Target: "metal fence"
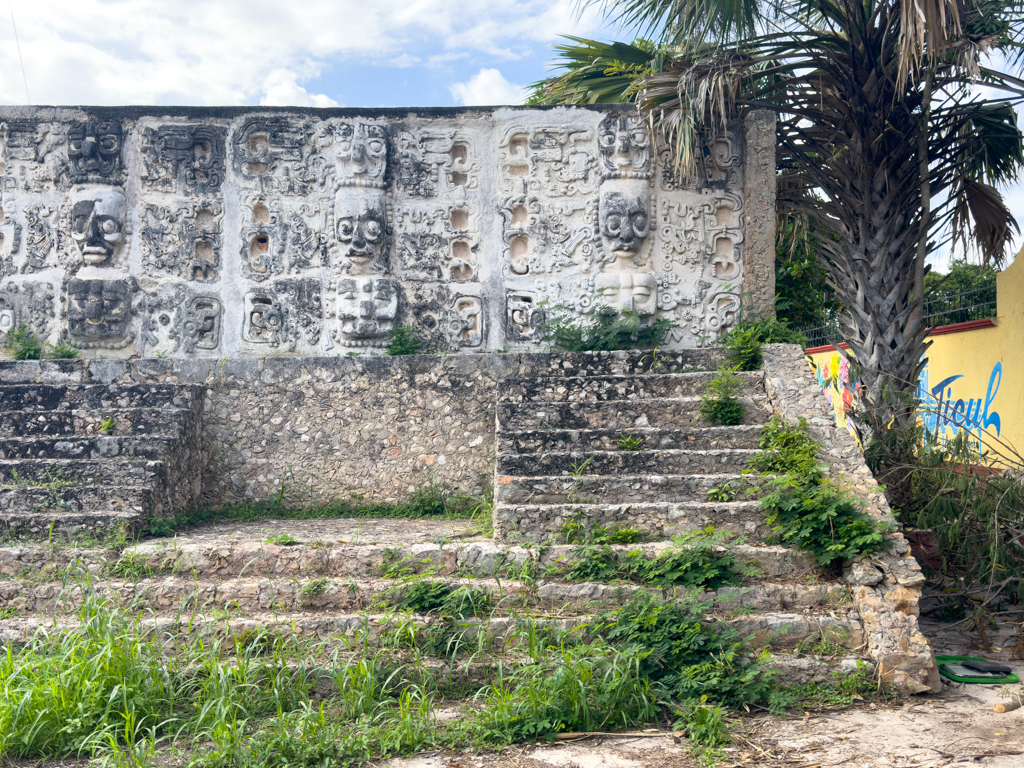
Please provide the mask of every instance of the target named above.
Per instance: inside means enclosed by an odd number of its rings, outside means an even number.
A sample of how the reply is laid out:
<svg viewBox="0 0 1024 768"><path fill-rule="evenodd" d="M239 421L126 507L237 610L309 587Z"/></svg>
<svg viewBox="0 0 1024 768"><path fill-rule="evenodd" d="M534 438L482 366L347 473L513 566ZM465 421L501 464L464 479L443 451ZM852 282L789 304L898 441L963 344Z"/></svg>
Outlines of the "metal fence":
<svg viewBox="0 0 1024 768"><path fill-rule="evenodd" d="M925 323L932 327L936 327L996 317L997 305L996 284L982 288L954 294L937 294L925 300ZM819 327L799 329L808 339L807 348L829 345L835 345L843 340L838 319L834 319L825 325Z"/></svg>

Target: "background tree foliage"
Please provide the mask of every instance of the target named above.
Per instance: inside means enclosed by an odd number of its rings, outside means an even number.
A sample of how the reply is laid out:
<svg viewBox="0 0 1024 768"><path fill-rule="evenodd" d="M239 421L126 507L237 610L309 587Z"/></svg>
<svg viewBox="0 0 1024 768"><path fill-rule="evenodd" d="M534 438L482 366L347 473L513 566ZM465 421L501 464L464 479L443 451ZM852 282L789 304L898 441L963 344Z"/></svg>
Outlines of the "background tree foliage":
<svg viewBox="0 0 1024 768"><path fill-rule="evenodd" d="M867 416L877 428L906 428L912 418L914 389L927 347L923 305L927 255L943 244L980 255L983 264L1000 264L1018 227L996 187L1017 179L1024 161L1024 148L1013 107L1024 97L1024 82L1018 76L1024 48L1024 1L1015 0L621 0L599 3L610 17L641 30L644 39L633 43L608 43L572 38L558 48L560 72L536 85L535 103L599 103L635 100L662 139L672 147L680 173L696 179L701 144L728 130L726 121L753 109L771 109L778 116L778 207L784 234L789 226L808 239L837 301L843 305L842 334L860 368Z"/></svg>

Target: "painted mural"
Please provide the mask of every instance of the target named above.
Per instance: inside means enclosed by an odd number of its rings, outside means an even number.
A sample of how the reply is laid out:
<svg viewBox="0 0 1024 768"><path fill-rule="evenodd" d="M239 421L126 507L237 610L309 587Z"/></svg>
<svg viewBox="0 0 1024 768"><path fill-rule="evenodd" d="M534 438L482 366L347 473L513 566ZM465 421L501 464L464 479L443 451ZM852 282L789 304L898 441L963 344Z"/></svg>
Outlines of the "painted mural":
<svg viewBox="0 0 1024 768"><path fill-rule="evenodd" d="M997 279L997 317L991 320L943 327L934 329L918 391L921 407L921 422L936 445L944 445L966 431L970 441L986 463L993 466L1024 464L1024 366L1024 259L1019 256ZM855 369L832 347L812 349L807 357L824 395L833 407L837 425L848 430L860 442L858 382Z"/></svg>

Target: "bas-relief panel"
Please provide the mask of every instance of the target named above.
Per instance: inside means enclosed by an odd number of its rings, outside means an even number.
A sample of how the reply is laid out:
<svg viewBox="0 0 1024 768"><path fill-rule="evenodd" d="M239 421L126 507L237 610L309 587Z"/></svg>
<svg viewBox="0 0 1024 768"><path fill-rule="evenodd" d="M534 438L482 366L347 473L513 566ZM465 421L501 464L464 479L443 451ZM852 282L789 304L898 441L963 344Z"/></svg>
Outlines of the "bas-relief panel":
<svg viewBox="0 0 1024 768"><path fill-rule="evenodd" d="M545 321L554 313L583 316L599 303L637 314L644 323L665 315L675 322L670 341L682 347L710 343L734 320L742 276L743 221L742 144L729 138L706 143L701 180L686 189L663 161L642 120L621 112L504 110L499 114L460 118L315 117L309 114L257 112L230 119L96 119L78 112L65 121L10 116L0 126L0 324L26 322L80 347L116 355L331 354L381 351L397 327L409 325L437 351L540 347ZM45 302L58 316L40 320Z"/></svg>
<svg viewBox="0 0 1024 768"><path fill-rule="evenodd" d="M636 314L643 323L664 316L675 322L669 339L682 347L714 343L736 318L742 274L742 185L740 155L732 140L719 140L706 152L704 177L691 189L683 188L669 168L654 161L658 154L642 119L610 115L591 127L563 123L514 122L503 129L499 143L501 241L505 310L503 317L506 339L517 349L535 346L550 315L584 316L599 304Z"/></svg>

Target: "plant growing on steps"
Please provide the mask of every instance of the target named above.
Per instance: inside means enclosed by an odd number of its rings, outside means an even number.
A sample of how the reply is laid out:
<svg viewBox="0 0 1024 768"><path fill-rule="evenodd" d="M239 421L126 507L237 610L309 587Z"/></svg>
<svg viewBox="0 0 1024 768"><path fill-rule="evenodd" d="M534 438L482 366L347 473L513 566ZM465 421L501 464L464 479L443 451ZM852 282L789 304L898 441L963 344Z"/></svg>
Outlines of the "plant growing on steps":
<svg viewBox="0 0 1024 768"><path fill-rule="evenodd" d="M424 343L415 332L411 326L400 326L390 333L391 338L386 347L386 353L391 356L412 355L421 353Z"/></svg>
<svg viewBox="0 0 1024 768"><path fill-rule="evenodd" d="M744 382L737 374L737 368L723 366L707 386L705 394L701 396L703 402L700 409L701 415L707 423L731 426L742 424L745 411L743 403L739 401L738 397L743 390Z"/></svg>
<svg viewBox="0 0 1024 768"><path fill-rule="evenodd" d="M776 414L762 431L759 441L760 452L751 459L750 469L775 476L767 484L769 493L761 498L760 504L773 531L772 540L786 545L797 546L811 552L822 566L833 567L843 560L867 555L888 548L887 529L863 511L863 503L847 489L835 485L826 477L816 458L817 445L810 436L806 420L791 424Z"/></svg>
<svg viewBox="0 0 1024 768"><path fill-rule="evenodd" d="M642 450L645 442L642 436L622 434L618 439L617 443L620 449L624 451L637 451Z"/></svg>
<svg viewBox="0 0 1024 768"><path fill-rule="evenodd" d="M572 554L573 563L565 575L566 580L603 582L619 580L667 588L679 586L714 590L724 586L737 586L745 576L754 575L753 571L737 564L734 555L722 547L727 543L738 543L731 534L709 528L675 537L673 549L650 558L640 550L621 552L608 545L587 544L576 547Z"/></svg>
<svg viewBox="0 0 1024 768"><path fill-rule="evenodd" d="M39 360L42 356L43 346L30 328L23 324L19 324L16 328L9 331L4 340L4 345L14 360Z"/></svg>
<svg viewBox="0 0 1024 768"><path fill-rule="evenodd" d="M794 343L806 347L808 340L804 335L789 326L786 322L771 318L752 318L741 320L722 338L722 346L730 350L730 363L741 371L753 371L759 369L763 361L762 346L768 343Z"/></svg>
<svg viewBox="0 0 1024 768"><path fill-rule="evenodd" d="M584 319L577 321L566 316L565 307L557 306L552 309L551 318L544 324L545 338L554 348L570 352L627 350L654 347L663 343L674 324L668 319L645 320L631 311L619 311L606 305L596 304L584 312Z"/></svg>
<svg viewBox="0 0 1024 768"><path fill-rule="evenodd" d="M56 345L52 345L48 343L45 346L45 357L52 359L75 359L79 357L79 350L70 344L66 340L62 340Z"/></svg>

